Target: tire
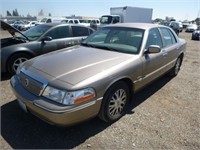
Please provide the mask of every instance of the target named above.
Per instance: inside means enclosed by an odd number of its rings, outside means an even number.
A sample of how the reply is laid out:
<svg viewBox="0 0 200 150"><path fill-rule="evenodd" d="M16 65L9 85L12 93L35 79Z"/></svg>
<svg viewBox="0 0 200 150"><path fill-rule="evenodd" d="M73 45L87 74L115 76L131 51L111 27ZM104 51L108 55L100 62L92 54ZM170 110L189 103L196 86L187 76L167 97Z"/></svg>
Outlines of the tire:
<svg viewBox="0 0 200 150"><path fill-rule="evenodd" d="M177 37L179 35L179 31L176 31Z"/></svg>
<svg viewBox="0 0 200 150"><path fill-rule="evenodd" d="M31 58L31 56L27 54L23 53L17 53L19 54L14 54L14 55L10 57L7 63L7 68L8 72L10 75L14 75L15 74L17 69L20 64L26 61Z"/></svg>
<svg viewBox="0 0 200 150"><path fill-rule="evenodd" d="M176 61L175 65L169 73L170 76L173 77L177 76L177 75L179 71L181 66L182 60L179 56Z"/></svg>
<svg viewBox="0 0 200 150"><path fill-rule="evenodd" d="M104 96L101 107L99 114L99 118L105 121L106 122L112 123L116 121L122 117L125 113L127 106L128 102L130 99L130 91L128 85L124 82L120 81L116 83L107 90Z"/></svg>

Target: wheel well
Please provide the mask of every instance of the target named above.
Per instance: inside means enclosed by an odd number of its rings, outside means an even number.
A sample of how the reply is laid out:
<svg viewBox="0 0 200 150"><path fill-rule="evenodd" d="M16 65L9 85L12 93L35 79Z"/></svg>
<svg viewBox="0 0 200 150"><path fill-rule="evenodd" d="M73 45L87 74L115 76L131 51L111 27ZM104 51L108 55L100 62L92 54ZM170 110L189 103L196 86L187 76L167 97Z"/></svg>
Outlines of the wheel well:
<svg viewBox="0 0 200 150"><path fill-rule="evenodd" d="M19 54L26 54L30 56L31 58L35 56L31 53L26 51L19 51L21 52L16 52L9 56L8 60L7 58L7 63L9 59L13 56Z"/></svg>
<svg viewBox="0 0 200 150"><path fill-rule="evenodd" d="M21 52L16 52L9 56L6 62L6 66L8 65L8 61L11 60L9 59L15 55L20 54L26 54L30 56L31 58L35 56L31 53L26 51L19 51Z"/></svg>
<svg viewBox="0 0 200 150"><path fill-rule="evenodd" d="M134 91L133 92L134 87L133 82L132 83L131 79L127 78L122 78L124 79L121 79L113 83L112 85L120 81L125 82L128 86L130 93L130 102L132 100L132 96Z"/></svg>
<svg viewBox="0 0 200 150"><path fill-rule="evenodd" d="M181 58L181 66L182 64L182 63L184 55L182 52L179 57Z"/></svg>

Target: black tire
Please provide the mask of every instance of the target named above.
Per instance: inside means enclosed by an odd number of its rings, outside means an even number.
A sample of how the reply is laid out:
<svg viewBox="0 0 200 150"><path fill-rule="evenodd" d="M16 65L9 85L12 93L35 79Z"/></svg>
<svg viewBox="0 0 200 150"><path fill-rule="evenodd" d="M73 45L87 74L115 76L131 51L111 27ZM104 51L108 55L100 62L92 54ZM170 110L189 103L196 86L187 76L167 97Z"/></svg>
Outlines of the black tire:
<svg viewBox="0 0 200 150"><path fill-rule="evenodd" d="M179 34L179 31L177 29L176 33L178 37Z"/></svg>
<svg viewBox="0 0 200 150"><path fill-rule="evenodd" d="M121 81L119 81L110 87L106 92L103 99L101 107L99 114L99 118L107 122L112 123L116 121L122 117L125 113L127 106L128 102L130 99L130 91L128 86L125 82ZM119 96L121 97L118 97Z"/></svg>
<svg viewBox="0 0 200 150"><path fill-rule="evenodd" d="M8 62L7 63L7 68L8 72L10 75L14 75L16 72L18 66L25 61L31 58L31 56L27 54L23 53L19 53L15 54L9 58Z"/></svg>
<svg viewBox="0 0 200 150"><path fill-rule="evenodd" d="M178 57L176 61L175 65L171 70L169 73L170 76L173 77L177 76L178 73L180 69L182 61L181 57Z"/></svg>

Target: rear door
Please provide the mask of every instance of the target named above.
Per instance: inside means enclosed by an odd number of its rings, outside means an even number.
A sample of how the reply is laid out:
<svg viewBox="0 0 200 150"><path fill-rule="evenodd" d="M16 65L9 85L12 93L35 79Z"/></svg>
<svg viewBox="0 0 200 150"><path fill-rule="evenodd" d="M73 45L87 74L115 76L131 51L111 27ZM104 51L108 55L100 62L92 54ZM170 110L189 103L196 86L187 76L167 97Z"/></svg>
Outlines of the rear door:
<svg viewBox="0 0 200 150"><path fill-rule="evenodd" d="M165 54L166 59L165 60L166 67L165 69L167 70L174 66L176 60L179 54L180 49L177 39L176 39L174 34L170 29L166 28L160 28L161 33L163 38L163 50Z"/></svg>
<svg viewBox="0 0 200 150"><path fill-rule="evenodd" d="M76 44L80 44L82 41L83 40L89 35L94 32L93 31L93 30L90 29L86 27L82 26L77 26L73 25L71 26L72 30L73 39L72 43L75 45Z"/></svg>

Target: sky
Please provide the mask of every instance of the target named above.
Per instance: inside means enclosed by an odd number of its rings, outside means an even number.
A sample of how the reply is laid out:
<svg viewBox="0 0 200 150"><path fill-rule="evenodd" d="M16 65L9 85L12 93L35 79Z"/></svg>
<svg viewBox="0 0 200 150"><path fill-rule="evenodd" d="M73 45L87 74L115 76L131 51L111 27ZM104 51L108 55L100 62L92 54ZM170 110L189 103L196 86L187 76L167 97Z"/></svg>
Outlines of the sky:
<svg viewBox="0 0 200 150"><path fill-rule="evenodd" d="M103 15L110 14L110 7L118 7L129 6L136 7L153 8L153 19L160 18L164 20L166 16L173 17L177 20L195 20L199 16L200 18L200 0L0 0L0 14L6 17L6 12L7 10L11 12L15 9L17 9L19 14L22 15L27 16L28 13L33 16L37 16L39 11L43 8L44 15L48 15L50 12L52 16L69 16L74 15L78 16L100 17Z"/></svg>

